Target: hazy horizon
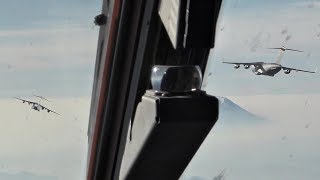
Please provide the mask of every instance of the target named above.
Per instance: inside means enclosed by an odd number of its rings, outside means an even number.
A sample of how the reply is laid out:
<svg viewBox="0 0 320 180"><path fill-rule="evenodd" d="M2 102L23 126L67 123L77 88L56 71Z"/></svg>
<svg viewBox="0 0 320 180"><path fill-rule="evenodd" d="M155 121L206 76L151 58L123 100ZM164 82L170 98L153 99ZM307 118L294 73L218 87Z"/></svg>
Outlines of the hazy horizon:
<svg viewBox="0 0 320 180"><path fill-rule="evenodd" d="M256 96L241 96L227 97L234 102L240 105L248 111L267 118L267 122L250 124L243 124L239 123L235 126L227 123L217 123L213 128L210 133L189 165L185 172L184 177L189 177L196 176L208 180L219 174L222 170L226 170L226 179L297 179L316 179L320 175L316 169L317 159L319 156L320 144L316 143L320 137L318 117L313 115L319 110L317 108L320 103L320 92L319 95L315 96L306 103L304 95L278 96L280 95ZM290 103L290 108L285 108L286 102ZM278 104L276 106L265 108L274 103ZM238 117L234 117L233 121L237 120L242 121ZM228 119L220 119L220 121L228 121Z"/></svg>
<svg viewBox="0 0 320 180"><path fill-rule="evenodd" d="M21 172L27 172L37 175L58 177L56 179L80 179L85 177L86 169L87 141L87 131L90 103L90 98L62 98L58 99L50 98L50 102L42 102L43 105L56 111L62 115L58 115L44 111L39 112L32 110L30 105L26 104L12 98L0 99L0 112L3 117L9 117L0 119L1 123L0 138L1 142L0 147L1 151L0 156L0 168L2 173L13 174Z"/></svg>

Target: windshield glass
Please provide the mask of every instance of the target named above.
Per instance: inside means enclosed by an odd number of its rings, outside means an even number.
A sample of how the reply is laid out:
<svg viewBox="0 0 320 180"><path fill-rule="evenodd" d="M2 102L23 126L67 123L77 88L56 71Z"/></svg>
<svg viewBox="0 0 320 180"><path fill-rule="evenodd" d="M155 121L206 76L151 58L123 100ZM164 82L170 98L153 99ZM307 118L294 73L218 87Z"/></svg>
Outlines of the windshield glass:
<svg viewBox="0 0 320 180"><path fill-rule="evenodd" d="M0 8L0 65L1 70L0 99L1 122L0 139L0 179L11 180L70 180L85 179L87 150L87 130L96 51L98 35L98 28L93 25L94 16L101 12L101 1L70 0L66 1L58 0L2 0Z"/></svg>
<svg viewBox="0 0 320 180"><path fill-rule="evenodd" d="M318 109L320 101L320 76L316 69L320 64L320 12L320 1L306 0L262 1L224 0L216 30L216 36L215 47L211 50L202 88L210 94L217 96L220 102L220 112L219 119L185 171L181 179L190 180L213 180L224 179L251 180L319 179L318 163L320 148L320 126Z"/></svg>

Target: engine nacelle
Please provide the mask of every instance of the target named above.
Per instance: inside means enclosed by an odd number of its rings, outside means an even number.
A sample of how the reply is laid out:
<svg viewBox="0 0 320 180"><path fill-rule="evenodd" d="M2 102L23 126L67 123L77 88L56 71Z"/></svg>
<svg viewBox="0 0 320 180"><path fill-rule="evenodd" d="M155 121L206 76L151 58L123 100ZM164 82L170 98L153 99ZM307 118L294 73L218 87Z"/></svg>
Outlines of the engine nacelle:
<svg viewBox="0 0 320 180"><path fill-rule="evenodd" d="M253 69L252 68L252 72L256 75L261 75L262 74L262 70L257 68Z"/></svg>
<svg viewBox="0 0 320 180"><path fill-rule="evenodd" d="M258 71L254 71L255 75L261 75L262 73Z"/></svg>
<svg viewBox="0 0 320 180"><path fill-rule="evenodd" d="M292 70L286 69L284 71L285 74L289 74L291 71Z"/></svg>
<svg viewBox="0 0 320 180"><path fill-rule="evenodd" d="M249 69L250 67L250 65L244 65L245 70L246 69Z"/></svg>
<svg viewBox="0 0 320 180"><path fill-rule="evenodd" d="M236 69L237 69L241 66L239 64L235 64L234 67Z"/></svg>

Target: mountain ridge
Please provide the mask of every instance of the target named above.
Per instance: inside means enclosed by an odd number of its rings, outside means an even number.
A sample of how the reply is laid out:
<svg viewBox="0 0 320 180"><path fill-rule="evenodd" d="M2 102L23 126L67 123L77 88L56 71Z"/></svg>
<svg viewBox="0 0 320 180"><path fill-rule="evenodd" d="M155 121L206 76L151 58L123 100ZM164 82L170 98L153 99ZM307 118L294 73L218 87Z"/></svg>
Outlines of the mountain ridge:
<svg viewBox="0 0 320 180"><path fill-rule="evenodd" d="M218 122L233 123L246 123L244 124L251 123L255 123L260 122L264 120L263 118L256 115L245 109L239 105L235 103L231 100L226 97L219 96L215 96L218 98L219 102L219 118Z"/></svg>

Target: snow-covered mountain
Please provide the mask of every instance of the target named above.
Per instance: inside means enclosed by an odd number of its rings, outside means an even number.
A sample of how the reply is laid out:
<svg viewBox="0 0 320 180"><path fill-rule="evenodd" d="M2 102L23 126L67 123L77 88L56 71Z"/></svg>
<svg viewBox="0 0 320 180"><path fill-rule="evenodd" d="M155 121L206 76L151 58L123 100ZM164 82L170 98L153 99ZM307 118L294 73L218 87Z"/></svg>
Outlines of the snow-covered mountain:
<svg viewBox="0 0 320 180"><path fill-rule="evenodd" d="M239 106L229 99L225 97L217 97L219 100L219 118L218 122L220 123L224 123L228 124L230 123L235 124L242 124L255 123L263 121L263 118L259 117Z"/></svg>

